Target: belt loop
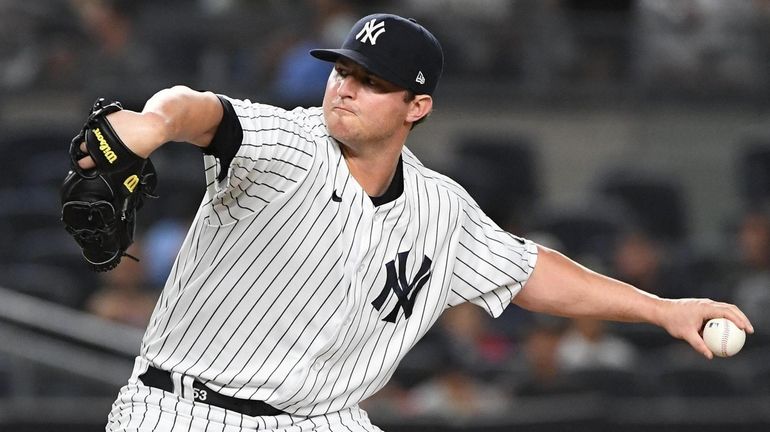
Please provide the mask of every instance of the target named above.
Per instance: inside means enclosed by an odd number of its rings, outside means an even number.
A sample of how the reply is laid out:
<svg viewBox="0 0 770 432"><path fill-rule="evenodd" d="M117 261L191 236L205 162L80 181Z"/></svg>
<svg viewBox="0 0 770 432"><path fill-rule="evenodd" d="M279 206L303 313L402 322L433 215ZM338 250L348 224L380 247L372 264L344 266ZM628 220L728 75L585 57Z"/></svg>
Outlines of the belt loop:
<svg viewBox="0 0 770 432"><path fill-rule="evenodd" d="M183 375L178 372L170 372L170 376L173 386L174 392L177 396L184 397L183 394L184 388L182 384L182 379Z"/></svg>
<svg viewBox="0 0 770 432"><path fill-rule="evenodd" d="M139 376L145 373L148 369L150 365L148 361L144 359L140 356L137 356L134 362L134 365L131 377L129 381L130 383L135 384L139 382Z"/></svg>
<svg viewBox="0 0 770 432"><path fill-rule="evenodd" d="M181 375L181 392L180 396L184 399L190 400L194 400L194 396L193 387L194 377L187 375Z"/></svg>

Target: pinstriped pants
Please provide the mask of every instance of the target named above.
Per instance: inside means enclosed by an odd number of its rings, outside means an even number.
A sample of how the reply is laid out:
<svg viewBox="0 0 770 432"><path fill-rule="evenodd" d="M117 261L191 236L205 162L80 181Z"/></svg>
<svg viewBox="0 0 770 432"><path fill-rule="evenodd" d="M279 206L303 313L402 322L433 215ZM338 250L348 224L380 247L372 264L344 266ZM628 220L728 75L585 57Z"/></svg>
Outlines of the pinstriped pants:
<svg viewBox="0 0 770 432"><path fill-rule="evenodd" d="M106 432L151 432L249 432L253 431L290 432L308 432L312 431L335 432L383 432L370 423L367 413L356 406L333 413L311 417L286 415L252 417L203 403L195 402L189 397L182 397L181 394L192 395L192 391L170 393L156 388L145 386L137 377L147 369L147 363L138 358L132 374L127 385L121 389L108 417Z"/></svg>

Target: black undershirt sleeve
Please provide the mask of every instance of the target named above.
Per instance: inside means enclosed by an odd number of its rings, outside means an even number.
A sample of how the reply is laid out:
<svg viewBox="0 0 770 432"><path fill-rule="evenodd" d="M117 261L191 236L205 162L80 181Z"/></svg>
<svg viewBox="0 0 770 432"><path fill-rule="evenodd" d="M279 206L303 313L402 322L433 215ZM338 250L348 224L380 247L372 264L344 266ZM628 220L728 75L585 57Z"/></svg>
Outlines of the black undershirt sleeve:
<svg viewBox="0 0 770 432"><path fill-rule="evenodd" d="M243 131L238 118L231 103L226 99L218 95L219 100L223 107L223 117L210 144L206 147L202 149L205 154L214 156L220 161L220 171L217 177L218 181L222 181L227 175L230 164L238 151L243 140Z"/></svg>

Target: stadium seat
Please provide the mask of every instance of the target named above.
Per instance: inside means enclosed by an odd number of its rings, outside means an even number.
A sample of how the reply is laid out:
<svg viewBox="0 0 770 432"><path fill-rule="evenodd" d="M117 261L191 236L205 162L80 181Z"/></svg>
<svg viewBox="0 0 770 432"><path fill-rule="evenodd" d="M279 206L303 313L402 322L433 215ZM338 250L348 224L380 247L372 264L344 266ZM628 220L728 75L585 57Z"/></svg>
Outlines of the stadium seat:
<svg viewBox="0 0 770 432"><path fill-rule="evenodd" d="M636 370L601 367L580 369L568 372L570 379L583 389L590 392L595 392L605 396L620 397L643 397L655 394L658 390L656 381L649 376Z"/></svg>
<svg viewBox="0 0 770 432"><path fill-rule="evenodd" d="M736 166L737 180L744 203L749 206L768 202L770 199L770 137L763 137L758 136L747 138L742 149L738 154L738 158Z"/></svg>
<svg viewBox="0 0 770 432"><path fill-rule="evenodd" d="M82 299L82 282L70 272L57 267L37 264L21 263L1 263L0 268L0 286L25 294L45 300L72 307L78 307Z"/></svg>
<svg viewBox="0 0 770 432"><path fill-rule="evenodd" d="M478 133L464 135L458 138L456 161L449 175L463 186L493 220L502 225L519 218L536 202L539 190L535 154L529 139L523 136L498 136L491 134Z"/></svg>
<svg viewBox="0 0 770 432"><path fill-rule="evenodd" d="M746 395L748 390L741 381L727 371L713 367L704 367L693 364L689 365L682 365L662 364L659 379L663 393L668 396L691 397L724 397Z"/></svg>
<svg viewBox="0 0 770 432"><path fill-rule="evenodd" d="M599 195L616 202L626 208L638 226L657 238L673 242L683 241L687 233L687 217L683 193L678 183L673 179L653 173L619 168L614 169L603 175L598 179L595 188Z"/></svg>
<svg viewBox="0 0 770 432"><path fill-rule="evenodd" d="M623 215L614 208L603 203L597 202L574 207L548 208L537 210L528 231L532 232L547 233L556 237L560 244L560 250L569 256L577 258L588 255L596 256L602 259L608 259L607 255L612 249L614 242L622 227Z"/></svg>

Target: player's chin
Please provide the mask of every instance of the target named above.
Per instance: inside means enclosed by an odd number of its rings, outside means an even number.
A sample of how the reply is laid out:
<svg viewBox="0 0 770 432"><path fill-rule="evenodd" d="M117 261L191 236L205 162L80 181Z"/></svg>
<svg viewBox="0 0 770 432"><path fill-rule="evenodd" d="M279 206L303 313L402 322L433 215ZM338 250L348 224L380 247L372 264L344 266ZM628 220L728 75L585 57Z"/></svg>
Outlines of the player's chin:
<svg viewBox="0 0 770 432"><path fill-rule="evenodd" d="M348 141L355 135L354 130L355 130L354 125L350 124L350 122L340 119L336 119L327 123L327 127L330 135L336 140L344 143Z"/></svg>

